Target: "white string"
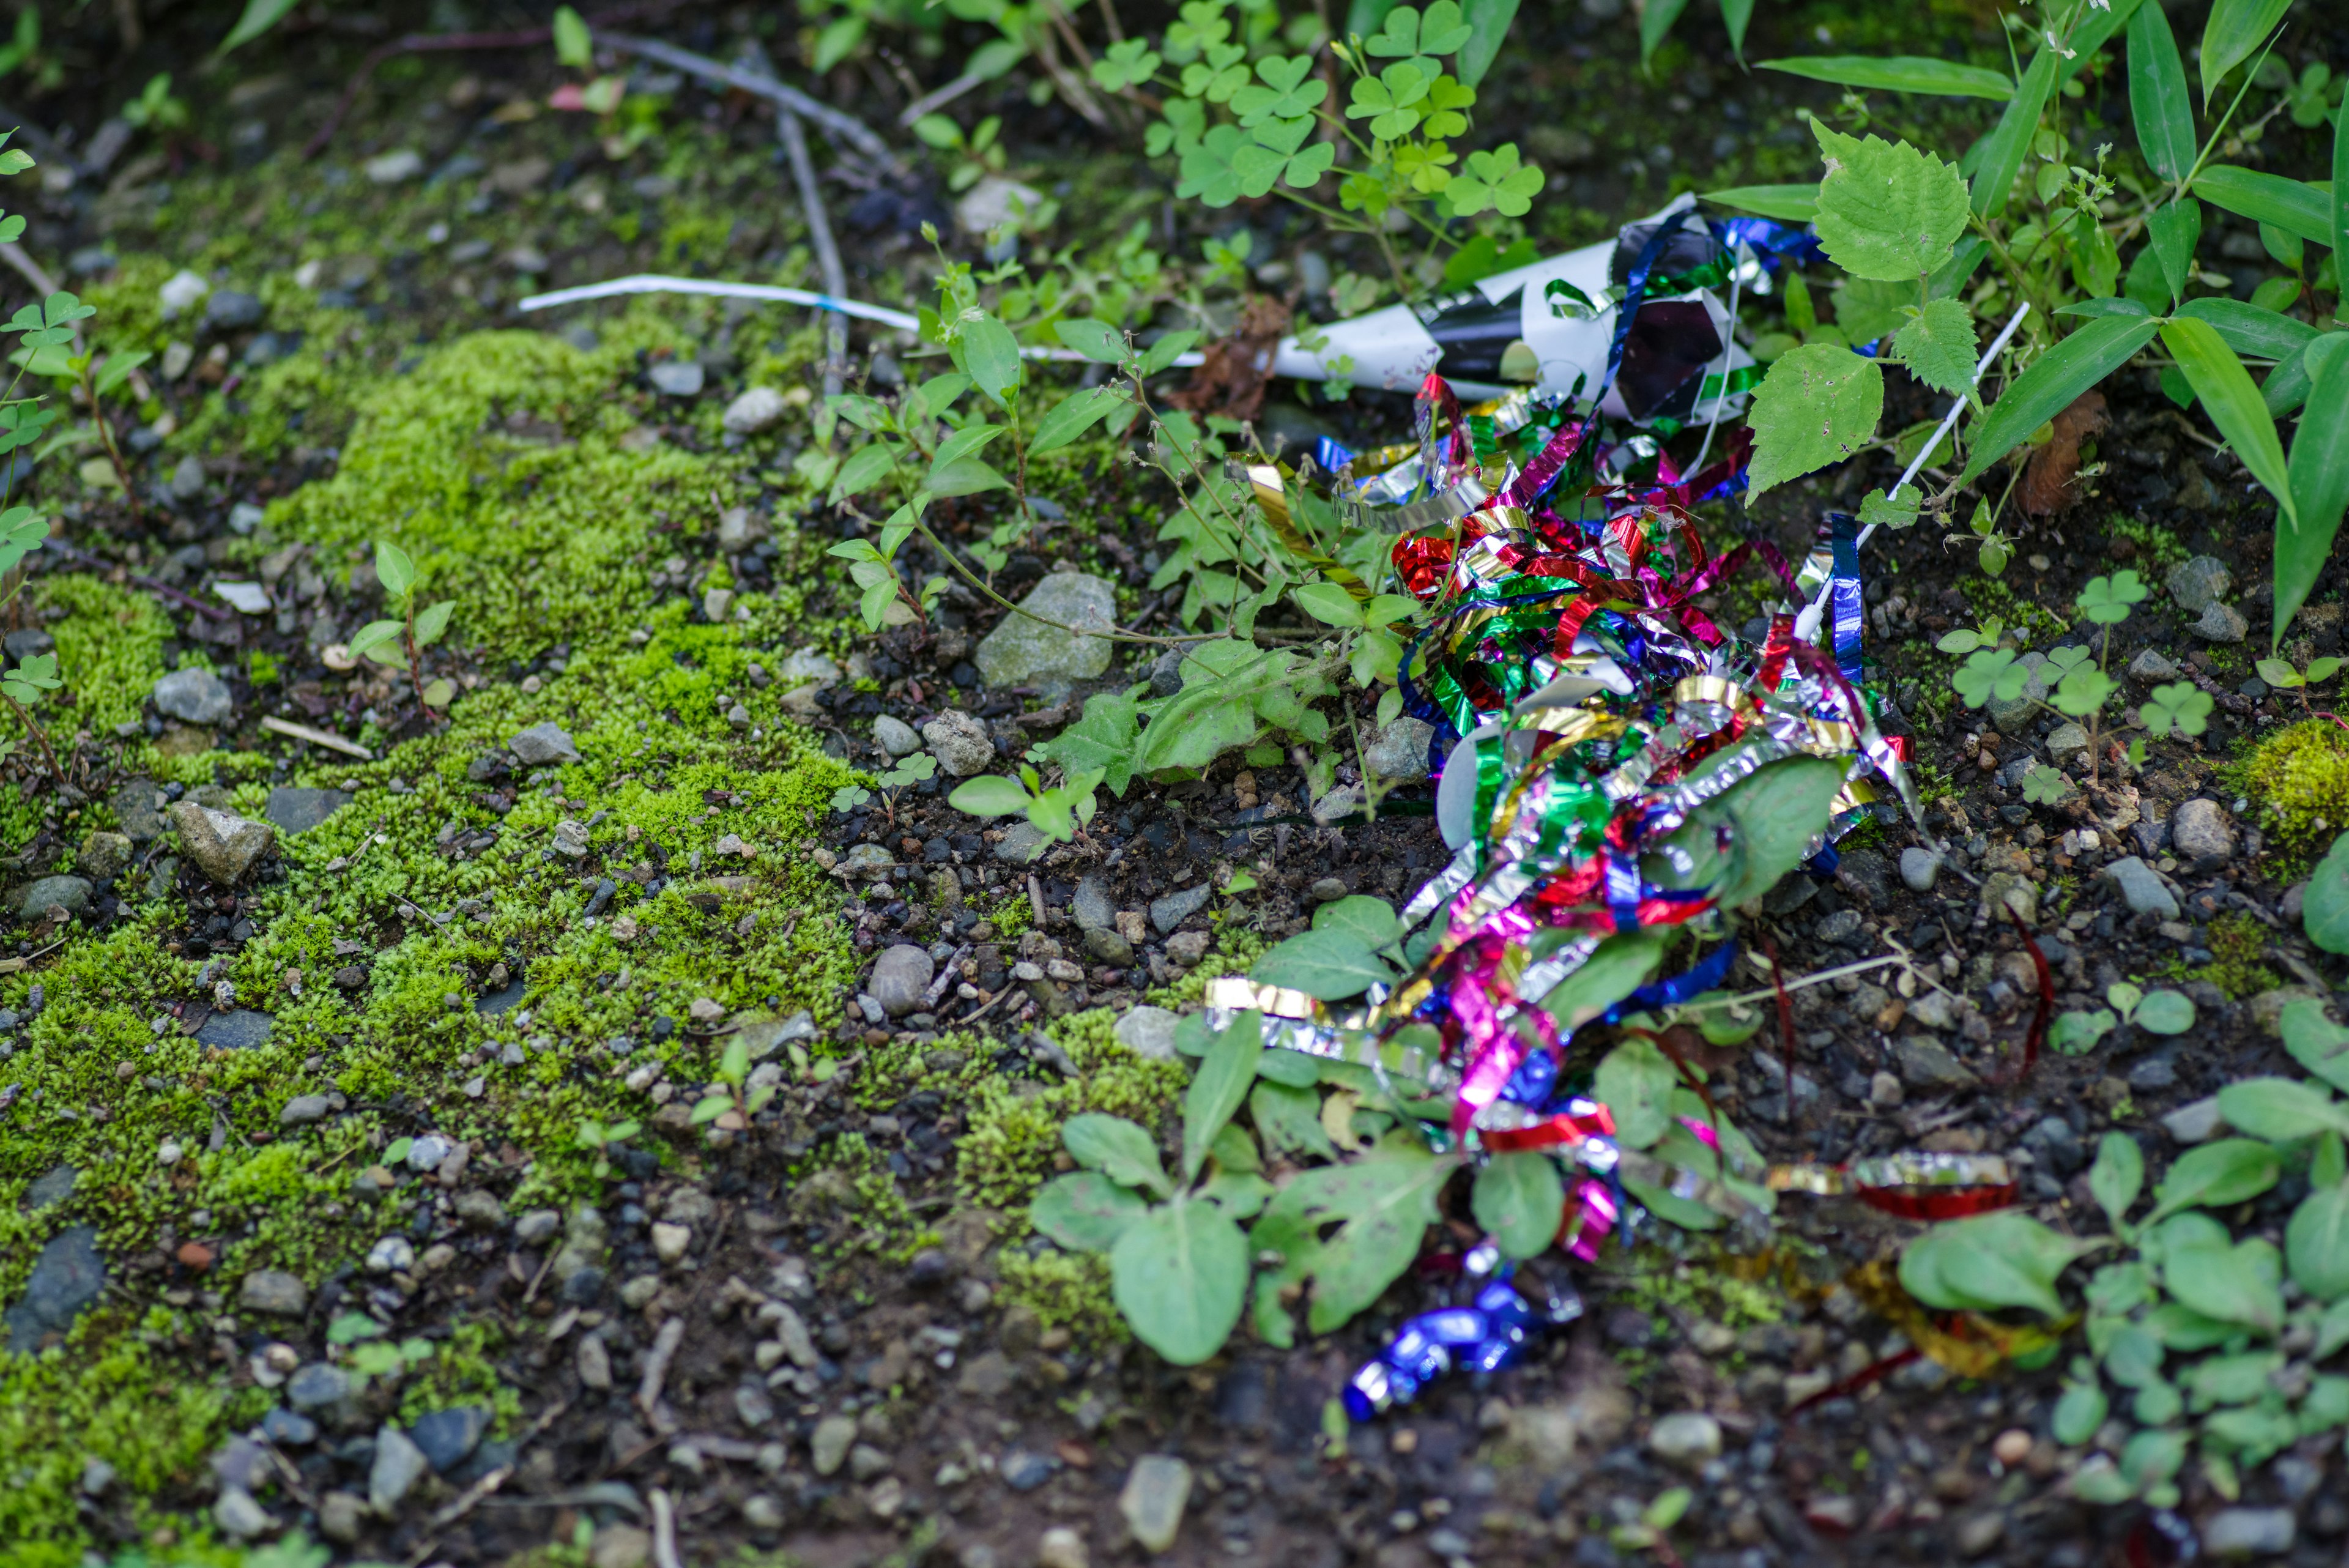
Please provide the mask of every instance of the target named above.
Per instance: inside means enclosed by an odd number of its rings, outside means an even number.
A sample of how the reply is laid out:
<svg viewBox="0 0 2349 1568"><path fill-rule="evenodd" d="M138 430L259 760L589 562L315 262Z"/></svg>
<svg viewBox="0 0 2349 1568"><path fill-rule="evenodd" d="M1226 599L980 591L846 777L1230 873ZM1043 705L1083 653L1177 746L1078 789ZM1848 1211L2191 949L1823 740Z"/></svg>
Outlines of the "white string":
<svg viewBox="0 0 2349 1568"><path fill-rule="evenodd" d="M1722 384L1700 451L1687 471L1692 475L1702 472L1722 417L1729 389L1728 385L1743 271L1742 265L1731 269L1732 290L1727 308L1727 317L1722 359Z"/></svg>

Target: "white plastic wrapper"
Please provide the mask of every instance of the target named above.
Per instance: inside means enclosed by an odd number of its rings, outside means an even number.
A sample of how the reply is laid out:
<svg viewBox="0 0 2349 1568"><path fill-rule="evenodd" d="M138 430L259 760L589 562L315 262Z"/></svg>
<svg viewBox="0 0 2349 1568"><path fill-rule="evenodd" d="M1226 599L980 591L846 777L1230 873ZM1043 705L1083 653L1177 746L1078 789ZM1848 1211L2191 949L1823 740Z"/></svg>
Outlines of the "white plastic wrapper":
<svg viewBox="0 0 2349 1568"><path fill-rule="evenodd" d="M1529 386L1543 398L1588 394L1604 381L1621 296L1630 268L1659 223L1694 205L1685 195L1653 217L1627 227L1617 238L1488 276L1463 290L1418 306L1398 305L1319 328L1317 348L1308 351L1292 337L1279 344L1274 374L1325 381L1334 361L1350 360L1342 374L1355 384L1414 393L1432 369L1464 399L1494 399ZM1736 413L1744 406L1744 391L1722 392L1730 374L1754 362L1731 337L1731 311L1712 290L1672 296L1650 294L1638 309L1620 368L1599 406L1602 413L1640 421L1666 417L1687 421ZM1691 218L1669 243L1657 269L1666 275L1684 272L1718 254L1718 245L1701 219ZM1750 256L1739 256L1741 266L1758 268Z"/></svg>

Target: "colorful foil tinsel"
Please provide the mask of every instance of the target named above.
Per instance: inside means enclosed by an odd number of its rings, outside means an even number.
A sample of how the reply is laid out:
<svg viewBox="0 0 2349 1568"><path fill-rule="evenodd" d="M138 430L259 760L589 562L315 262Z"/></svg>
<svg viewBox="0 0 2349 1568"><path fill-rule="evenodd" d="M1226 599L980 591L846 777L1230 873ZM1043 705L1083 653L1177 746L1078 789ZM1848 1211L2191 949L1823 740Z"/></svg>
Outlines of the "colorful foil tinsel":
<svg viewBox="0 0 2349 1568"><path fill-rule="evenodd" d="M1882 789L1911 805L1903 741L1882 734L1861 681L1859 574L1851 520L1831 517L1799 576L1764 541L1709 555L1692 509L1744 490L1751 439L1740 429L1711 466L1684 474L1655 438L1682 427L1664 421L1602 434L1601 410L1632 345L1671 361L1674 317L1646 322L1642 304L1772 267L1806 237L1758 221L1708 226L1685 203L1626 232L1616 251L1612 333L1601 379L1579 396L1531 390L1467 407L1435 373L1421 387L1413 441L1359 454L1326 441L1298 471L1259 465L1241 472L1276 528L1288 524L1292 488L1321 483L1361 526L1398 535L1392 565L1427 611L1400 670L1404 708L1435 730L1428 765L1453 859L1402 912L1417 968L1349 1012L1233 976L1208 988L1211 1026L1256 1018L1265 1044L1363 1064L1411 1096L1449 1099L1449 1125L1422 1124L1432 1142L1472 1156L1539 1150L1560 1161L1568 1183L1560 1249L1588 1262L1610 1234L1629 1241L1644 1215L1634 1188L1757 1224L1778 1191L1855 1196L1894 1213L1936 1219L2013 1201L2012 1178L1999 1157L1910 1154L1830 1166L1758 1167L1744 1139L1691 1116L1649 1150L1621 1147L1609 1107L1570 1085L1572 1032L1588 1021L1544 1005L1610 937L1705 919L1717 907L1681 831L1709 804L1775 761L1816 756L1845 765L1845 781L1813 849L1816 868ZM1489 1243L1466 1257L1472 1301L1413 1318L1345 1392L1359 1419L1411 1401L1431 1379L1456 1368L1494 1371L1520 1355L1535 1331L1580 1314L1572 1287L1547 1286L1527 1299ZM1716 626L1696 601L1733 573L1760 563L1775 573L1786 599L1757 647ZM1725 940L1682 974L1647 985L1596 1016L1609 1021L1682 1003L1722 984L1736 948ZM1795 609L1828 586L1823 647L1795 636ZM1706 361L1682 345L1693 379Z"/></svg>

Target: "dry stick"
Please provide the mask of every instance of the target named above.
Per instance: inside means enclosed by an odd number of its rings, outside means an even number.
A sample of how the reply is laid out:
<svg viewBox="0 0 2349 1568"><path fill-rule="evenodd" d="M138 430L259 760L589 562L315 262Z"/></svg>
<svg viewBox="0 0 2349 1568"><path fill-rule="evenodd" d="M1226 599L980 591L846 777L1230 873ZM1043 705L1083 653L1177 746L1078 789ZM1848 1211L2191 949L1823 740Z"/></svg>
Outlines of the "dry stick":
<svg viewBox="0 0 2349 1568"><path fill-rule="evenodd" d="M899 126L908 128L928 113L983 85L991 78L975 73L966 72L939 88L913 100L899 115Z"/></svg>
<svg viewBox="0 0 2349 1568"><path fill-rule="evenodd" d="M655 1414L669 1365L682 1339L685 1325L682 1316L672 1315L664 1321L648 1353L637 1396L638 1407L657 1430L664 1427Z"/></svg>
<svg viewBox="0 0 2349 1568"><path fill-rule="evenodd" d="M835 298L844 297L848 289L844 269L817 182L817 177L800 118L788 105L777 104L779 135L791 164L826 292ZM828 398L841 392L844 378L847 340L845 321L838 312L818 310L826 347L823 390Z"/></svg>
<svg viewBox="0 0 2349 1568"><path fill-rule="evenodd" d="M325 123L304 148L304 159L315 159L329 144L378 67L394 56L408 53L453 52L537 47L553 41L552 26L490 32L405 35L369 52L347 85ZM682 0L651 0L648 4L623 6L585 18L591 28L640 20L655 20L678 6Z"/></svg>
<svg viewBox="0 0 2349 1568"><path fill-rule="evenodd" d="M679 70L763 97L814 122L877 162L895 166L901 161L887 143L861 120L771 78L763 78L657 40L595 30L595 41L626 53L633 53Z"/></svg>
<svg viewBox="0 0 2349 1568"><path fill-rule="evenodd" d="M656 1568L685 1568L677 1544L675 1512L671 1499L663 1488L651 1488L647 1493L652 1515Z"/></svg>

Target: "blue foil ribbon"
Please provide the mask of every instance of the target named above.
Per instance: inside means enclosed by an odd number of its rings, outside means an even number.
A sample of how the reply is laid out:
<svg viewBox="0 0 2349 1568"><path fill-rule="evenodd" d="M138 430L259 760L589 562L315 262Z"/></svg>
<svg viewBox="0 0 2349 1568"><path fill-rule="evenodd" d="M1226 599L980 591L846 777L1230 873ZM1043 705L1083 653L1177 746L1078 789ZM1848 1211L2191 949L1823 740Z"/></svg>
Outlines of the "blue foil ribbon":
<svg viewBox="0 0 2349 1568"><path fill-rule="evenodd" d="M1400 1328L1376 1359L1365 1364L1343 1389L1342 1403L1353 1420L1367 1421L1395 1407L1412 1403L1428 1384L1456 1368L1481 1373L1499 1370L1521 1359L1534 1330L1571 1322L1584 1311L1581 1300L1570 1286L1563 1286L1538 1304L1528 1302L1508 1280L1495 1279L1480 1289L1472 1305L1440 1308L1411 1318Z"/></svg>
<svg viewBox="0 0 2349 1568"><path fill-rule="evenodd" d="M1857 521L1851 514L1837 513L1826 517L1832 557L1829 606L1836 660L1844 677L1856 686L1861 681L1864 621L1860 575L1857 553Z"/></svg>

